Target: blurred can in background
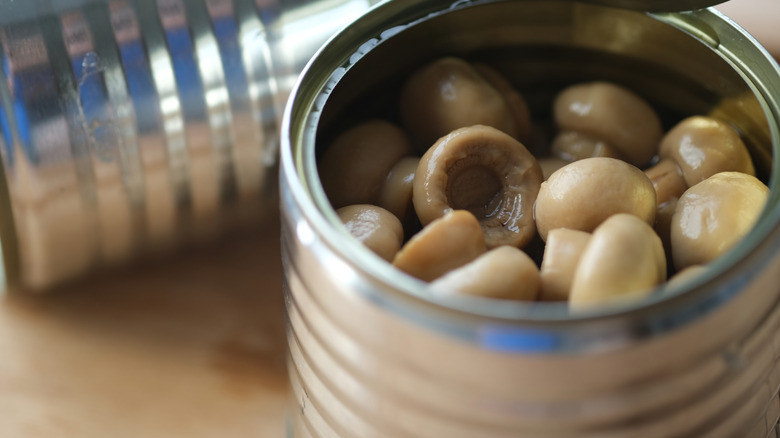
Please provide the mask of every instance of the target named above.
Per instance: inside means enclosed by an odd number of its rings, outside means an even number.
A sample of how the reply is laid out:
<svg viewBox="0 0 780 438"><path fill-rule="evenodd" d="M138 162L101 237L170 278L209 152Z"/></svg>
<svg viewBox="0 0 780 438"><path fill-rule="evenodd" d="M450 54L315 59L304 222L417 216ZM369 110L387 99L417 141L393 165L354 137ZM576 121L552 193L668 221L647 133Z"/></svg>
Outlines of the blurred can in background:
<svg viewBox="0 0 780 438"><path fill-rule="evenodd" d="M275 0L0 0L0 149L3 164L0 177L0 240L4 270L1 283L5 289L44 290L102 266L116 265L147 255L170 251L190 243L206 242L233 229L257 225L266 213L275 214L279 120L282 107L302 67L326 39L369 7L372 0L279 1Z"/></svg>

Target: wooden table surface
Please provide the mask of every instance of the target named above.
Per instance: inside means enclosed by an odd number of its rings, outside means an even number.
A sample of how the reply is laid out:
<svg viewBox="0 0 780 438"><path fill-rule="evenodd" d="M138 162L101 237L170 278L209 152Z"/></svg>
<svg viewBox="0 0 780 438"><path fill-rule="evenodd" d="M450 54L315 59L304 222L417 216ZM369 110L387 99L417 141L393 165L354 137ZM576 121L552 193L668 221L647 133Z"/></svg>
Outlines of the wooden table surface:
<svg viewBox="0 0 780 438"><path fill-rule="evenodd" d="M286 385L284 323L277 223L270 223L262 230L157 263L93 277L44 296L10 295L0 299L0 438L59 438L282 437L289 390ZM780 0L732 0L719 8L749 30L775 54L780 54L780 35L775 22L780 15Z"/></svg>
<svg viewBox="0 0 780 438"><path fill-rule="evenodd" d="M8 295L0 303L0 438L62 438L282 437L288 391L286 382L284 324L278 225L272 222L263 230L157 263L93 277L43 296Z"/></svg>

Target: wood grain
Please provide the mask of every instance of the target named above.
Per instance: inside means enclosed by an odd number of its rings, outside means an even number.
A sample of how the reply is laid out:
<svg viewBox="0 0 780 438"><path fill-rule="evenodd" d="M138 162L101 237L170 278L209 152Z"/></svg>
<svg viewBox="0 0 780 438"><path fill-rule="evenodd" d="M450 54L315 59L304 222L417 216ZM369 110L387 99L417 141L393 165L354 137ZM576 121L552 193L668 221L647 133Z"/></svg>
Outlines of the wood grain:
<svg viewBox="0 0 780 438"><path fill-rule="evenodd" d="M195 250L176 258L94 277L42 296L7 295L0 304L0 437L44 438L139 437L282 437L288 391L285 364L284 318L277 223L273 223L260 231L234 238L213 247Z"/></svg>

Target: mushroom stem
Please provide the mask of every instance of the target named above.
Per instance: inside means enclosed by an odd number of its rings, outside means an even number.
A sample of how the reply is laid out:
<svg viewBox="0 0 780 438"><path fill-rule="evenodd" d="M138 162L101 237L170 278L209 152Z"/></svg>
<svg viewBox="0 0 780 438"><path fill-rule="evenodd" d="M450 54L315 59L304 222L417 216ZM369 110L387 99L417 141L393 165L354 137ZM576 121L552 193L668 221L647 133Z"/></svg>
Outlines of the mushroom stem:
<svg viewBox="0 0 780 438"><path fill-rule="evenodd" d="M668 159L664 159L645 171L645 173L651 181L656 192L656 202L659 207L673 198L679 198L688 187L683 176L682 171L675 161Z"/></svg>

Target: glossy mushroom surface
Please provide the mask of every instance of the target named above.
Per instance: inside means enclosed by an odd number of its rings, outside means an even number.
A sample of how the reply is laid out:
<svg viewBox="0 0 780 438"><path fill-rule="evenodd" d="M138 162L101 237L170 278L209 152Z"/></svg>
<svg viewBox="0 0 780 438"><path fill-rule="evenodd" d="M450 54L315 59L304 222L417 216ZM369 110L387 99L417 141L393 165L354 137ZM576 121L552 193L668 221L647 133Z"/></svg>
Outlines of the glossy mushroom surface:
<svg viewBox="0 0 780 438"><path fill-rule="evenodd" d="M680 197L686 189L719 172L733 171L755 176L755 169L748 150L737 131L725 122L715 118L703 116L692 116L683 120L673 127L662 139L659 150L660 162L646 171L656 188L659 205L674 197Z"/></svg>
<svg viewBox="0 0 780 438"><path fill-rule="evenodd" d="M769 195L769 188L755 177L741 172L722 172L714 175L688 189L680 198L676 206L671 223L671 244L675 269L680 270L693 265L709 263L727 252L751 230L763 210Z"/></svg>
<svg viewBox="0 0 780 438"><path fill-rule="evenodd" d="M380 207L364 204L343 207L337 210L336 213L351 235L357 238L362 244L387 261L391 261L400 249L404 235L401 223L397 217L388 211Z"/></svg>
<svg viewBox="0 0 780 438"><path fill-rule="evenodd" d="M473 260L486 251L485 241L480 225L475 217L466 210L455 210L448 213L429 224L416 234L402 247L393 260L393 265L402 271L424 281L431 281L454 269L458 268Z"/></svg>
<svg viewBox="0 0 780 438"><path fill-rule="evenodd" d="M541 185L534 209L537 229L541 237L546 241L549 232L559 227L591 232L610 216L620 213L634 214L648 224L654 224L656 209L656 194L651 182L641 170L621 160L603 157L596 157L573 162L555 172Z"/></svg>
<svg viewBox="0 0 780 438"><path fill-rule="evenodd" d="M561 91L554 100L553 107L555 122L561 131L574 131L604 142L624 159L635 166L645 167L657 153L658 144L663 134L660 118L650 104L644 99L625 87L610 82L596 81L571 86Z"/></svg>
<svg viewBox="0 0 780 438"><path fill-rule="evenodd" d="M470 211L479 221L484 232L487 247L492 248L502 245L522 247L532 240L535 234L533 208L542 180L541 168L531 153L519 141L492 127L478 125L455 130L442 138L423 155L416 172L413 189L413 203L421 223L425 225L452 210L460 209Z"/></svg>
<svg viewBox="0 0 780 438"><path fill-rule="evenodd" d="M537 298L540 287L540 280L539 269L531 258L521 250L511 246L502 246L489 251L467 264L444 275L431 283L429 288L436 293L445 295L452 294L463 294L501 299L528 301L533 301Z"/></svg>
<svg viewBox="0 0 780 438"><path fill-rule="evenodd" d="M540 270L541 286L540 301L568 301L574 276L581 257L591 238L591 234L583 231L561 228L549 231Z"/></svg>
<svg viewBox="0 0 780 438"><path fill-rule="evenodd" d="M531 124L524 103L517 102L521 97L507 88L511 86L498 73L486 67L481 68L482 73L466 60L454 57L445 57L434 61L418 70L409 77L401 90L400 101L400 114L403 126L409 131L419 150L423 152L441 137L456 129L479 124L493 127L515 138L522 138L527 135L526 131Z"/></svg>
<svg viewBox="0 0 780 438"><path fill-rule="evenodd" d="M657 286L664 282L667 274L666 261L661 241L650 225L632 214L617 214L607 219L596 229L582 254L574 276L569 302L570 308L577 309L589 308L619 298L636 299L649 293Z"/></svg>
<svg viewBox="0 0 780 438"><path fill-rule="evenodd" d="M334 140L325 151L319 162L318 170L323 188L334 209L354 204L374 203L390 169L403 157L412 153L411 144L406 134L395 124L382 120L370 120L345 131Z"/></svg>

